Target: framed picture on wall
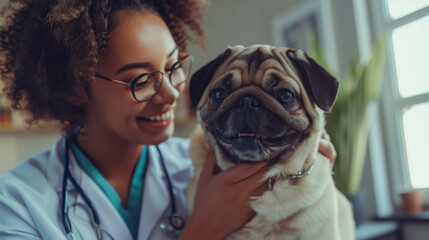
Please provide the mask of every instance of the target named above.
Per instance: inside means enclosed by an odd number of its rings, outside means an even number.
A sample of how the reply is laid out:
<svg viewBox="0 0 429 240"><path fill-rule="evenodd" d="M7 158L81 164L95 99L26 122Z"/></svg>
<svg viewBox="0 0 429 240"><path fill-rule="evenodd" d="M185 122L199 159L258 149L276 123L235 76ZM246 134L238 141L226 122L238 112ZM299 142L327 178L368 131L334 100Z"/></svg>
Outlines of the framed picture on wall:
<svg viewBox="0 0 429 240"><path fill-rule="evenodd" d="M283 46L293 48L299 48L305 51L311 55L310 47L314 39L320 44L332 66L335 70L338 64L337 60L336 47L331 10L330 0L306 0L300 2L297 6L286 10L285 12L273 18L272 23L272 29L274 45L279 46Z"/></svg>

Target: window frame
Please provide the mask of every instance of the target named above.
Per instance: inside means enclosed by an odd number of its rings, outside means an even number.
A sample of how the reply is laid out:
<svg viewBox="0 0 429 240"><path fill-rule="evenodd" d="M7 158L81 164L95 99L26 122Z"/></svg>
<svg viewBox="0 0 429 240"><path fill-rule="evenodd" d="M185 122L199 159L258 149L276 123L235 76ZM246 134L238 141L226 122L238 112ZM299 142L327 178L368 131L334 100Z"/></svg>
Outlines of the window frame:
<svg viewBox="0 0 429 240"><path fill-rule="evenodd" d="M387 159L386 163L389 167L391 187L394 193L398 193L405 187L411 187L410 179L407 160L403 128L402 113L403 109L410 106L425 103L429 103L429 93L422 94L405 98L401 98L398 88L397 79L395 68L395 58L393 48L392 33L394 29L420 19L429 15L429 5L423 8L396 19L391 18L389 12L387 4L387 0L368 0L368 7L370 18L372 25L373 36L380 36L384 35L386 38L387 56L385 80L380 101L381 113L382 130L385 143L384 147Z"/></svg>

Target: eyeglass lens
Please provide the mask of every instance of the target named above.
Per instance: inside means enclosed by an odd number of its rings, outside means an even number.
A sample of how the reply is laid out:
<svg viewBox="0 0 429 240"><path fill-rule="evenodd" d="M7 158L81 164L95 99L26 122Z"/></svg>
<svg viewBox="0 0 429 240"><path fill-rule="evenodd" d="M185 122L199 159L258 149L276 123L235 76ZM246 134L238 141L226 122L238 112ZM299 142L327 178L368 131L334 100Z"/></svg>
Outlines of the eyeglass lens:
<svg viewBox="0 0 429 240"><path fill-rule="evenodd" d="M143 74L135 80L133 87L133 94L137 101L143 101L152 98L159 90L162 84L164 73L159 71L155 71L147 74ZM185 56L173 65L165 74L167 74L171 84L175 87L178 87L185 82L190 72L191 66L191 57Z"/></svg>

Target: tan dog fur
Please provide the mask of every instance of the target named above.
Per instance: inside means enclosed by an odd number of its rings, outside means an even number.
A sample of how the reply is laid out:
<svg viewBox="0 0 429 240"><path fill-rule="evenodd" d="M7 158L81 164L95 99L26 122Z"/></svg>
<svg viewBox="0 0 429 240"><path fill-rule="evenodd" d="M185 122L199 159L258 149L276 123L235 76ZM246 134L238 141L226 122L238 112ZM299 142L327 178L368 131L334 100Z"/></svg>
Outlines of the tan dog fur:
<svg viewBox="0 0 429 240"><path fill-rule="evenodd" d="M354 223L350 204L344 196L336 189L331 176L331 162L318 152L318 146L324 127L324 112L314 102L300 79L301 75L291 63L286 54L287 48L276 48L265 45L258 45L248 48L238 46L230 49L231 53L224 61L229 64L222 64L218 67L200 100L197 107L197 117L200 124L191 136L191 143L190 152L195 168L195 176L191 182L188 191L188 208L192 211L193 201L199 176L203 167L208 151L214 151L218 166L223 170L227 169L235 165L224 153L217 143L216 138L211 132L207 131L204 120L208 112L212 111L213 118L217 117L217 111L224 112L224 110L217 110L213 112L213 108L209 106L209 90L228 73L234 75L233 84L236 88L234 92L228 95L227 100L243 96L243 92L255 94L265 94L267 81L265 76L272 72L280 73L284 76L283 80L287 86L292 88L301 95L302 102L296 107L285 113L269 96L261 98L261 102L288 121L306 129L310 134L290 150L284 152L278 158L274 159L275 163L266 173L263 182L270 178L276 179L272 190L267 190L260 196L256 196L249 199L249 203L257 215L241 229L229 235L226 239L233 240L243 239L268 240L280 239L321 240L354 240ZM271 55L275 57L262 61L258 69L250 69L241 61L227 62L238 55L258 51L265 55ZM288 176L307 171L314 162L314 169L309 176L291 180ZM231 107L226 103L218 109Z"/></svg>

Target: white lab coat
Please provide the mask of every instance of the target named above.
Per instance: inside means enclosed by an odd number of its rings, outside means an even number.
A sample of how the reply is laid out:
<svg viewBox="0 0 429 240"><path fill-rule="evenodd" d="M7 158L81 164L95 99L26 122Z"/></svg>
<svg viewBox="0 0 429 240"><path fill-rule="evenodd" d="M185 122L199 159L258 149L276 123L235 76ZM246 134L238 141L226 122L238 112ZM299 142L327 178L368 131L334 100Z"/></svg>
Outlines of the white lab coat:
<svg viewBox="0 0 429 240"><path fill-rule="evenodd" d="M13 169L0 176L0 239L14 240L21 239L35 239L58 240L66 239L61 216L61 198L63 173L62 152L62 146L64 139L60 138L51 150L35 156ZM138 235L138 240L149 239L159 240L170 239L163 234L159 227L159 221L169 216L171 209L166 179L159 160L159 156L155 146L148 146L149 164L147 169ZM131 240L132 236L123 220L105 195L86 173L79 166L70 150L67 151L70 157L69 167L71 174L89 197L100 217L103 239ZM177 138L173 137L159 145L173 184L178 213L187 220L185 194L188 184L192 176L192 164L188 154L189 140ZM68 193L69 217L71 221L73 232L77 239L83 239L88 240L97 239L90 210L80 194L78 194L73 185L69 182L67 188Z"/></svg>

